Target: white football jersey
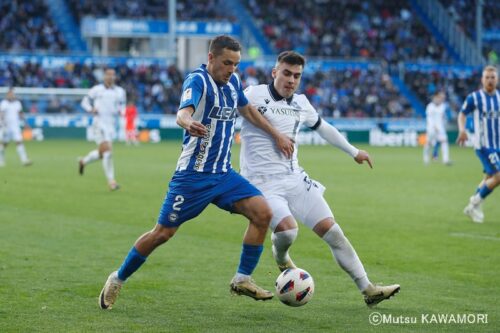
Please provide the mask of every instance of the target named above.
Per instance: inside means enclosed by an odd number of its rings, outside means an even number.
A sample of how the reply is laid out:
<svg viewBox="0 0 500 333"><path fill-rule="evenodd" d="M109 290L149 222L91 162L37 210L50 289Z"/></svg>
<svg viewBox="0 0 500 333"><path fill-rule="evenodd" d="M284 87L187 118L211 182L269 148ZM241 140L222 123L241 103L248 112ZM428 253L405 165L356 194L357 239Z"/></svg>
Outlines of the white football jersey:
<svg viewBox="0 0 500 333"><path fill-rule="evenodd" d="M20 127L20 114L22 110L22 106L19 100L15 100L11 101L5 99L0 102L0 111L2 114L0 122L3 123L3 126L10 128Z"/></svg>
<svg viewBox="0 0 500 333"><path fill-rule="evenodd" d="M442 103L438 105L432 102L427 105L426 109L426 113L427 131L442 131L445 129L446 121L446 104Z"/></svg>
<svg viewBox="0 0 500 333"><path fill-rule="evenodd" d="M94 124L105 127L115 127L115 120L117 115L124 110L126 101L126 95L124 89L116 85L108 88L102 83L91 88L82 101L81 105L87 112L91 111L94 106L98 113L94 117Z"/></svg>
<svg viewBox="0 0 500 333"><path fill-rule="evenodd" d="M297 135L302 124L313 129L317 128L321 122L320 117L305 95L295 94L289 99L282 98L275 89L273 84L250 86L244 91L247 98L271 124L278 131L297 141ZM292 158L288 160L277 148L274 139L267 133L243 118L240 135L242 144L240 158L241 174L246 177L250 177L259 175L286 174L298 173L302 171L298 164L296 143Z"/></svg>

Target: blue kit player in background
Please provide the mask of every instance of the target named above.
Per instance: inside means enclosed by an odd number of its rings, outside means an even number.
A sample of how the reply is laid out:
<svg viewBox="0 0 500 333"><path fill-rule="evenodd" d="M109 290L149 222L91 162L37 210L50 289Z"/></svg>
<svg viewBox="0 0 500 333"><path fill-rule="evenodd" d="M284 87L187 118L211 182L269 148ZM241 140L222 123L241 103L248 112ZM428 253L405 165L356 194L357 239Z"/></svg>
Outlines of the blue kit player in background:
<svg viewBox="0 0 500 333"><path fill-rule="evenodd" d="M272 299L273 294L255 284L251 277L261 255L266 234L272 216L272 212L260 191L232 169L230 151L232 144L236 114L238 108L240 114L253 124L267 132L274 138L275 148L288 158L292 156L294 147L291 139L275 130L248 101L243 92L241 82L235 71L241 59L240 51L241 47L237 40L227 36L218 36L209 44L208 65L203 65L188 75L184 83L180 106L177 115L177 123L185 129L182 150L175 172L169 184L169 189L159 215L158 222L154 228L140 237L130 251L119 270L110 274L99 297L99 306L103 309L110 309L115 302L124 281L140 267L155 248L169 240L183 223L197 216L211 203L229 212L241 214L248 218L249 224L243 239L243 247L237 272L229 285L233 294L245 295L258 300Z"/></svg>
<svg viewBox="0 0 500 333"><path fill-rule="evenodd" d="M485 174L484 178L479 185L474 195L470 197L469 204L464 208L464 213L470 217L473 222L480 223L484 222L484 214L481 207L482 203L486 198L500 183L500 94L496 87L498 83L498 70L493 66L486 66L482 73L482 89L476 91L468 95L465 101L458 118L459 134L457 141L462 146L467 140L467 134L465 126L466 122L466 116L472 113L474 122L474 132L472 139L476 153L483 166L483 170Z"/></svg>

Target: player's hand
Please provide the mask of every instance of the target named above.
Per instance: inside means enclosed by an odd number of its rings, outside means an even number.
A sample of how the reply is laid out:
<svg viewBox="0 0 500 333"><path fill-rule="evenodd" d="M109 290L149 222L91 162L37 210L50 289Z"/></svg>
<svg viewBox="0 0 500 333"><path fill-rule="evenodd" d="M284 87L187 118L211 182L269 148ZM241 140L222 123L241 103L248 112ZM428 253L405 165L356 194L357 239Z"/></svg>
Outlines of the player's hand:
<svg viewBox="0 0 500 333"><path fill-rule="evenodd" d="M456 141L456 143L460 145L460 146L464 146L464 145L468 138L466 131L460 131Z"/></svg>
<svg viewBox="0 0 500 333"><path fill-rule="evenodd" d="M275 137L275 141L279 151L283 153L284 154L286 158L291 159L293 155L294 149L294 140L290 138L284 134L280 133L277 133L279 134Z"/></svg>
<svg viewBox="0 0 500 333"><path fill-rule="evenodd" d="M91 113L95 115L98 114L98 110L96 108L92 108Z"/></svg>
<svg viewBox="0 0 500 333"><path fill-rule="evenodd" d="M359 150L358 154L354 157L354 159L358 164L362 164L365 160L370 167L371 168L373 168L372 163L370 156L367 152L363 150Z"/></svg>
<svg viewBox="0 0 500 333"><path fill-rule="evenodd" d="M197 137L204 137L208 132L206 127L201 123L197 121L191 121L187 127L186 128L186 129L190 135Z"/></svg>

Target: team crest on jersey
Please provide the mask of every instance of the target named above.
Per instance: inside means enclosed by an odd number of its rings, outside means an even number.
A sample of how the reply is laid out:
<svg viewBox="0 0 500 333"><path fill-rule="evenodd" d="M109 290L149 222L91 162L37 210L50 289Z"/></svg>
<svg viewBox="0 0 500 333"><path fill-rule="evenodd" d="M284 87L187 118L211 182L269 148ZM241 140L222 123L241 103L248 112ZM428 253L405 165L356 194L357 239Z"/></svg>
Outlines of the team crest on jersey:
<svg viewBox="0 0 500 333"><path fill-rule="evenodd" d="M192 97L192 88L189 88L185 90L182 96L182 101L184 102L191 99Z"/></svg>

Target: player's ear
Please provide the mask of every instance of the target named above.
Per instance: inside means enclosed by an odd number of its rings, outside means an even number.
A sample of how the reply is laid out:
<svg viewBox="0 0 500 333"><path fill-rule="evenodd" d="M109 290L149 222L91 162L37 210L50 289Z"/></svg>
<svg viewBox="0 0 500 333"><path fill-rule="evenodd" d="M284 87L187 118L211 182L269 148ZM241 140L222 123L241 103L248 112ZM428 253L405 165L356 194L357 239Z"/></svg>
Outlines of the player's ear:
<svg viewBox="0 0 500 333"><path fill-rule="evenodd" d="M278 69L274 68L272 70L272 75L273 79L275 79L277 74L277 70Z"/></svg>
<svg viewBox="0 0 500 333"><path fill-rule="evenodd" d="M211 52L209 52L208 55L208 62L214 61L213 60L215 57L213 53Z"/></svg>

